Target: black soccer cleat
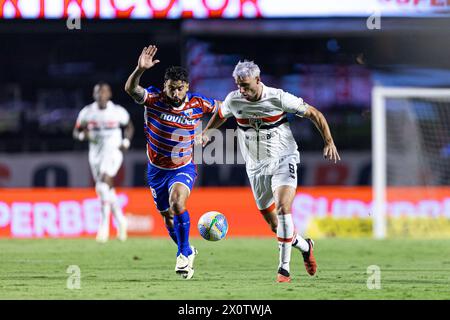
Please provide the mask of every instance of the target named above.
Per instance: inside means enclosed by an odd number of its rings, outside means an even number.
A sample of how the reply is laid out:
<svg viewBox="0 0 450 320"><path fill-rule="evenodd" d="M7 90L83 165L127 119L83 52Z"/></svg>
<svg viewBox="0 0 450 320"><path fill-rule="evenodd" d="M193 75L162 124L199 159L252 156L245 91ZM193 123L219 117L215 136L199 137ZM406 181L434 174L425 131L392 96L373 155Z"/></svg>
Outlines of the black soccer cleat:
<svg viewBox="0 0 450 320"><path fill-rule="evenodd" d="M277 282L281 283L282 282L291 282L290 273L286 270L280 267L278 270L277 277Z"/></svg>
<svg viewBox="0 0 450 320"><path fill-rule="evenodd" d="M308 252L302 252L305 268L309 275L313 276L316 272L317 268L317 264L313 253L314 243L311 239L307 238L308 239L304 239L309 243L309 248Z"/></svg>

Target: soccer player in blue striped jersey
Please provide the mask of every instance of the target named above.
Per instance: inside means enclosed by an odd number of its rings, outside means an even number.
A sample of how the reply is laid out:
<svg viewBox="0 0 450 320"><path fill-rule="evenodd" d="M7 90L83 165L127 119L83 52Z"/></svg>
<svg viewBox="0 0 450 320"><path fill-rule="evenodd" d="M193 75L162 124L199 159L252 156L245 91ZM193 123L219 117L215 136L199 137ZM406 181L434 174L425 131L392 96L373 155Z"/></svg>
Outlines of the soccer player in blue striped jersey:
<svg viewBox="0 0 450 320"><path fill-rule="evenodd" d="M185 205L197 176L196 167L192 159L195 131L201 122L202 115L215 113L219 102L194 93L189 93L189 82L187 69L175 66L168 68L165 73L163 90L151 86L145 89L138 84L143 73L157 64L160 60L153 60L158 49L153 45L144 48L139 58L137 67L129 77L125 86L125 91L138 103L144 105L145 111L145 133L147 142L148 170L147 178L157 208L163 217L170 236L178 247L175 271L185 279L191 279L194 273L193 263L198 251L189 242L190 218Z"/></svg>

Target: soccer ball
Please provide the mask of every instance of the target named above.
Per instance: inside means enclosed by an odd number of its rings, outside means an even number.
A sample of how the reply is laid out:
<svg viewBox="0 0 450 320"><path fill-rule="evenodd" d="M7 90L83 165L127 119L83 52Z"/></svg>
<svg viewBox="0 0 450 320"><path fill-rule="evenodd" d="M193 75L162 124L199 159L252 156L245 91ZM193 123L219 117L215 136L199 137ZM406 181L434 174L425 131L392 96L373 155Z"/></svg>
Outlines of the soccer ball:
<svg viewBox="0 0 450 320"><path fill-rule="evenodd" d="M228 229L228 223L226 217L222 213L215 211L211 211L206 213L201 216L198 222L198 229L201 235L205 240L212 241L217 241L222 239L226 236Z"/></svg>

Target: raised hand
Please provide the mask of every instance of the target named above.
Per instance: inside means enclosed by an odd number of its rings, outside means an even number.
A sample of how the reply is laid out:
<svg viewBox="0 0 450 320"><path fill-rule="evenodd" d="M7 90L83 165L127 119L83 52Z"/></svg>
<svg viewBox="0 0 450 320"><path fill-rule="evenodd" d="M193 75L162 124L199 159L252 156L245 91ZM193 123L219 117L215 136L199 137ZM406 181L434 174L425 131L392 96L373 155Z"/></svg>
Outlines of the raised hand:
<svg viewBox="0 0 450 320"><path fill-rule="evenodd" d="M146 70L151 68L156 64L160 62L159 60L153 60L154 57L157 51L158 50L156 46L152 45L149 46L144 48L139 58L138 63L138 68L141 69Z"/></svg>

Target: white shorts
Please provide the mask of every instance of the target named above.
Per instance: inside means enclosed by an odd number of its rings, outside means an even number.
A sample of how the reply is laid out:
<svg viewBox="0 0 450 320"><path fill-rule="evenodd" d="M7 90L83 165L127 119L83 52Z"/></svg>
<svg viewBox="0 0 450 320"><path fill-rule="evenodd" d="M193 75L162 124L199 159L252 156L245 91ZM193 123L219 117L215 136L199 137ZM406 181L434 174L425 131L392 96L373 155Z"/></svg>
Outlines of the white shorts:
<svg viewBox="0 0 450 320"><path fill-rule="evenodd" d="M297 189L297 165L299 162L299 156L296 154L291 154L289 155L283 156L273 161L266 162L257 167L247 171L254 197L259 210L263 210L269 208L274 202L274 196L273 194L276 188L280 186L291 186Z"/></svg>
<svg viewBox="0 0 450 320"><path fill-rule="evenodd" d="M123 161L123 153L119 150L115 150L104 154L103 155L94 157L90 156L89 158L89 162L92 174L95 181L98 181L101 175L105 174L111 177L115 177L121 166Z"/></svg>

